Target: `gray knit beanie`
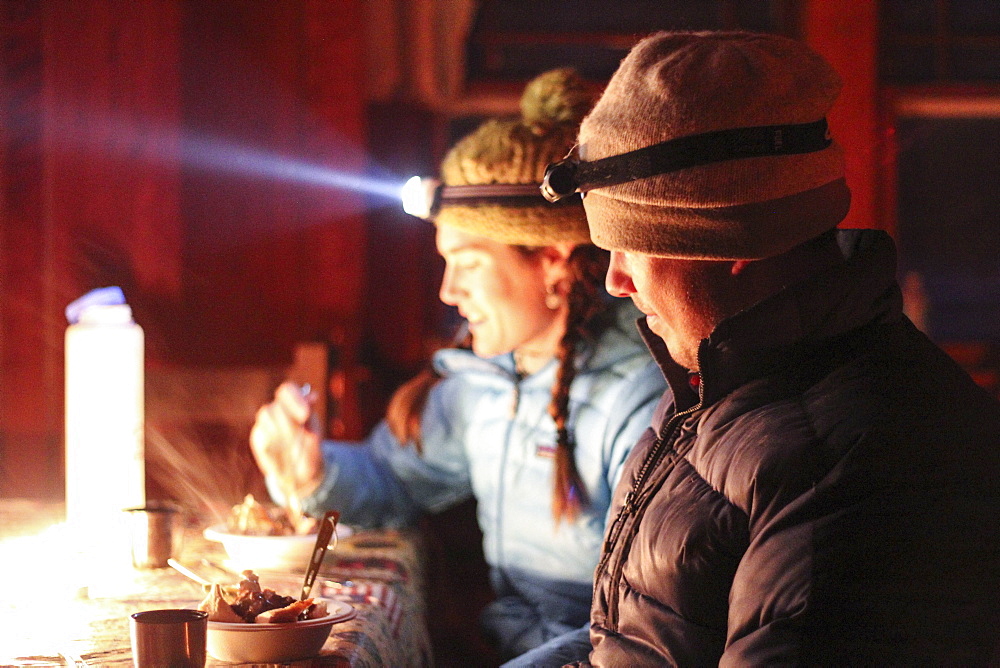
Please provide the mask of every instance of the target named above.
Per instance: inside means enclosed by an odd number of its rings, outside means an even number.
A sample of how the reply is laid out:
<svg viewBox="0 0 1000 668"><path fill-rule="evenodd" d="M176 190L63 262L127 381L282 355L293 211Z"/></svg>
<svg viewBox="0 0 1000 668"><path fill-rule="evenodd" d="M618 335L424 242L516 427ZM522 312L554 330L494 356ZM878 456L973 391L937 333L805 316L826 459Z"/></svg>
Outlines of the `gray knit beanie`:
<svg viewBox="0 0 1000 668"><path fill-rule="evenodd" d="M817 54L798 41L774 35L739 32L661 33L640 41L625 58L591 113L582 122L580 133L580 158L589 162L685 136L738 128L809 123L823 119L839 94L840 80L834 70ZM755 259L777 255L836 226L847 214L851 198L845 182L842 149L834 142L822 150L797 154L733 159L688 168L587 191L584 202L593 241L603 248L690 259Z"/></svg>

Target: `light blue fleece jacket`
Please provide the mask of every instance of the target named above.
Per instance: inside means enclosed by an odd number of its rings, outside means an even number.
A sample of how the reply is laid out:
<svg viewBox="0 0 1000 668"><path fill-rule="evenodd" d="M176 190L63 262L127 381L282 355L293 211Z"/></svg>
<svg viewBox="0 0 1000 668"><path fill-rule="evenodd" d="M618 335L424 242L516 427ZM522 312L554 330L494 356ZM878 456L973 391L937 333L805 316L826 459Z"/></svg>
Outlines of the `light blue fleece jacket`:
<svg viewBox="0 0 1000 668"><path fill-rule="evenodd" d="M302 502L307 513L318 514L331 507L341 512L341 522L361 527L397 527L411 524L421 513L441 511L475 495L486 560L491 567L518 572L537 578L591 584L599 554L610 499L624 460L642 432L650 426L653 408L665 390L665 381L639 337L634 320L641 315L628 300L615 304L616 323L593 345L581 346L577 359L580 370L571 385L568 429L576 444L576 462L592 504L574 521L555 522L551 511L556 430L548 409L558 363L553 361L532 376L517 378L511 353L484 360L465 350L447 349L436 352L432 363L443 378L431 390L422 420L423 453L396 440L383 420L362 443L324 441L325 478L317 490Z"/></svg>

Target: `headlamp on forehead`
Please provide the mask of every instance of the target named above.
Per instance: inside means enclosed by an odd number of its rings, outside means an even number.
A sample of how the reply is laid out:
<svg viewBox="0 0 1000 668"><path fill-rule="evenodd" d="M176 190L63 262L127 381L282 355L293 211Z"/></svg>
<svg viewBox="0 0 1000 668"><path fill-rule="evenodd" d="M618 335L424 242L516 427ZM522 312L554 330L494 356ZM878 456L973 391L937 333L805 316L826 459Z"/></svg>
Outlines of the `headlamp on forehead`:
<svg viewBox="0 0 1000 668"><path fill-rule="evenodd" d="M552 203L573 194L620 184L696 166L737 159L807 153L823 150L832 144L825 118L811 123L787 125L761 126L716 131L673 139L625 153L588 162L571 157L548 166L541 187L541 194Z"/></svg>
<svg viewBox="0 0 1000 668"><path fill-rule="evenodd" d="M573 158L568 158L561 161L548 165L545 172L541 189L542 195L550 202L556 202L577 192L581 192L577 177L577 173L580 160Z"/></svg>
<svg viewBox="0 0 1000 668"><path fill-rule="evenodd" d="M503 206L523 206L550 205L539 190L540 184L493 184L448 186L433 178L413 176L405 184L400 195L404 211L411 215L426 219L433 219L441 206L450 204L468 206L491 204Z"/></svg>
<svg viewBox="0 0 1000 668"><path fill-rule="evenodd" d="M437 208L441 183L435 179L418 176L414 176L407 180L402 189L401 196L403 209L407 214L429 220Z"/></svg>

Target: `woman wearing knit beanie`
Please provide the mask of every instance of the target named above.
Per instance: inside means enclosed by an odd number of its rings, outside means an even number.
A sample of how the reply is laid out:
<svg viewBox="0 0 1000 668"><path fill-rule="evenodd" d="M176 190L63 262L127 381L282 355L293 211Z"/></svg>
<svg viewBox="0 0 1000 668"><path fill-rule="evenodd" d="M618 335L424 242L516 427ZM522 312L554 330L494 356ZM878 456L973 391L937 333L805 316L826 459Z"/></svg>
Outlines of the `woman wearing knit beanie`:
<svg viewBox="0 0 1000 668"><path fill-rule="evenodd" d="M392 399L387 417L361 445L297 438L308 419L308 406L290 385L279 388L275 402L261 409L252 436L253 450L277 501L285 490L294 489L302 508L313 515L334 507L346 523L362 527L407 525L424 512L438 512L474 496L496 599L483 613L483 629L507 660L549 641L545 651L560 662L584 658L589 648L586 629L593 581L612 491L627 453L650 422L654 404L666 386L634 328L638 313L627 300L613 300L602 290L609 255L591 244L581 201L550 205L538 190L547 164L568 154L591 101L581 80L572 70L556 70L537 77L524 92L521 118L489 120L455 146L442 161L440 203L434 212L438 249L446 264L440 295L443 302L455 306L468 323L468 334L460 345L436 352L431 369L401 388Z"/></svg>

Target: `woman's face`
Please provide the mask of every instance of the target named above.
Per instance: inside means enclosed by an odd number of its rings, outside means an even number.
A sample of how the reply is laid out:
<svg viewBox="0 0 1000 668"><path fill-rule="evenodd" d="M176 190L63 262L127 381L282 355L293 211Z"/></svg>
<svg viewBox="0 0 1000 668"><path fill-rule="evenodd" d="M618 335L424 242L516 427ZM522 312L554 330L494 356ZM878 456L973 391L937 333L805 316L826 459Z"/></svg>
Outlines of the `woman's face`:
<svg viewBox="0 0 1000 668"><path fill-rule="evenodd" d="M525 253L512 246L445 226L439 226L436 235L437 250L445 261L445 271L439 294L441 301L457 308L461 316L468 321L474 353L481 357L490 357L518 350L538 354L554 353L565 328L566 308L564 304L553 311L545 304L547 286L556 284L565 266L558 252L549 247L536 253Z"/></svg>

